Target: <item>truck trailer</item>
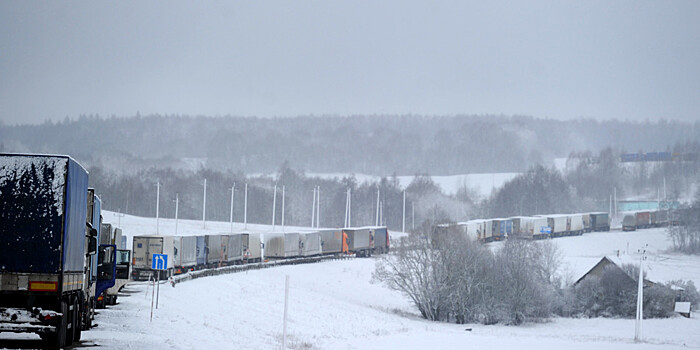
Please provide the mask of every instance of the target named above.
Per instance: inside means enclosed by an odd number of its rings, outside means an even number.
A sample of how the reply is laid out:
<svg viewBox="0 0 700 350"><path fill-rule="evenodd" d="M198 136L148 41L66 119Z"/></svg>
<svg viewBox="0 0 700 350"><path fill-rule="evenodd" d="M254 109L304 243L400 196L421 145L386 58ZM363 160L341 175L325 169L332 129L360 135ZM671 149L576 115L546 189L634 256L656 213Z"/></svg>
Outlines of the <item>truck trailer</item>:
<svg viewBox="0 0 700 350"><path fill-rule="evenodd" d="M172 236L156 235L145 235L141 236L133 236L132 278L137 281L142 280L147 280L152 276L161 280L166 279L172 275L174 270L174 240ZM155 276L156 270L151 269L152 262L154 254L164 254L168 256L166 270L158 270L159 276Z"/></svg>
<svg viewBox="0 0 700 350"><path fill-rule="evenodd" d="M97 227L93 228L87 219L88 173L79 163L67 156L0 154L0 332L37 333L46 342L45 347L58 348L69 345L81 338L81 332L89 327L91 294L89 287L91 258L97 251Z"/></svg>
<svg viewBox="0 0 700 350"><path fill-rule="evenodd" d="M347 244L349 253L355 253L357 257L367 257L371 256L370 235L370 228L346 228L342 230L347 235Z"/></svg>

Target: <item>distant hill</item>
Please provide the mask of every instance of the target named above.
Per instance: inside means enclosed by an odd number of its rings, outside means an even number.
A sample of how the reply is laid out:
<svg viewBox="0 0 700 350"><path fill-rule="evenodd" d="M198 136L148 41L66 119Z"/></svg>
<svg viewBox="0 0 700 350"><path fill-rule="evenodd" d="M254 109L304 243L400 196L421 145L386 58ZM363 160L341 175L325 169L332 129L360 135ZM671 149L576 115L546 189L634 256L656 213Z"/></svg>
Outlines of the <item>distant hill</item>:
<svg viewBox="0 0 700 350"><path fill-rule="evenodd" d="M517 116L349 116L303 116L291 118L154 116L124 118L85 116L56 123L49 122L39 125L0 126L0 152L31 152L71 154L86 166L99 165L106 169L127 171L153 167L197 170L201 167L247 173L267 173L275 171L286 161L295 169L318 173L336 172L387 175L391 174L408 175L423 173L434 175L447 175L488 172L521 172L536 163L550 164L555 158L566 157L571 151L584 150L596 151L609 146L621 151L665 151L679 141L700 139L700 122L690 123L662 121L653 123L645 122L579 120L564 121Z"/></svg>

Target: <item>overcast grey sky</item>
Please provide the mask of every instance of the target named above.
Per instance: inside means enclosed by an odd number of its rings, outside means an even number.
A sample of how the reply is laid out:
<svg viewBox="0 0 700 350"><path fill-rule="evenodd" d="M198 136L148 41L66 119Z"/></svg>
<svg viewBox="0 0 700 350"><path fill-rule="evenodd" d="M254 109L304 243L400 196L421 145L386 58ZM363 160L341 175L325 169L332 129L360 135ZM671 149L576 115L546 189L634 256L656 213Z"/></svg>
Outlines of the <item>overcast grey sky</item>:
<svg viewBox="0 0 700 350"><path fill-rule="evenodd" d="M292 116L303 114L518 114L561 119L582 117L651 120L661 119L700 120L700 1L417 1L413 0L291 1L138 1L0 1L0 120L6 124L37 123L88 114L127 116L152 114Z"/></svg>

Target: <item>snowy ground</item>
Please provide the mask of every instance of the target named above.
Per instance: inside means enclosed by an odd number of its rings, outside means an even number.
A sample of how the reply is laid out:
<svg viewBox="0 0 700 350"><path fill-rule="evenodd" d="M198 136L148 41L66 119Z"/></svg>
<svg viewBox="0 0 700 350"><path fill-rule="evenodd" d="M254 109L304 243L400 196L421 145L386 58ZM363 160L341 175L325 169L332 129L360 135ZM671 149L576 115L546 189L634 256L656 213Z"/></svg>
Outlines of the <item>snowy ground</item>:
<svg viewBox="0 0 700 350"><path fill-rule="evenodd" d="M442 176L431 176L432 180L447 194L454 194L461 188L465 186L483 198L488 197L493 191L498 189L521 173L476 173L469 174ZM350 174L336 173L311 173L306 176L325 178L341 178L345 176L350 176ZM381 177L372 175L360 174L352 174L360 183L368 181L378 181ZM397 176L399 183L402 188L406 188L413 180L416 176Z"/></svg>
<svg viewBox="0 0 700 350"><path fill-rule="evenodd" d="M74 348L88 349L96 346L107 349L225 349L236 348L259 349L281 349L283 321L285 275L290 276L288 339L288 349L462 349L466 348L565 349L661 349L700 348L700 318L696 313L691 320L679 317L659 320L645 320L643 324L643 343L634 343L634 319L554 319L550 322L519 327L446 324L422 320L405 297L371 280L376 258L280 267L197 279L177 284L174 288L167 284L160 285L159 306L150 323L151 291L147 283L132 283L119 298L119 304L102 311L95 317L99 326L83 334L83 341ZM597 262L603 255L616 255L619 249L621 258L638 261L637 249L647 243L649 279L660 282L679 278L692 280L700 286L700 257L687 257L665 252L670 244L662 228L630 232L589 233L579 237L560 238L555 240L564 254L564 273L573 279ZM145 230L154 230L155 219L123 216L121 224L127 234L137 234ZM6 340L36 337L29 335L0 334L0 346L31 348L36 342ZM199 231L202 222L181 222L178 229L187 232ZM208 223L209 229L226 231L229 223Z"/></svg>

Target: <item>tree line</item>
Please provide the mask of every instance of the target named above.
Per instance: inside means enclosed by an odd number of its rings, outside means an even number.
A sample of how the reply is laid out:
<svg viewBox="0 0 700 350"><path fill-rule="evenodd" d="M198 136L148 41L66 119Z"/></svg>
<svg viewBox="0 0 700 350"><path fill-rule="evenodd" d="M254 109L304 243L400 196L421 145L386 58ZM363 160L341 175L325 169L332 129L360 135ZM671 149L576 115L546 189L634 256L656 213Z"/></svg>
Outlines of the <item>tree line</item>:
<svg viewBox="0 0 700 350"><path fill-rule="evenodd" d="M420 174L446 175L494 172L524 172L532 165L546 163L579 150L599 151L607 147L626 152L647 151L666 151L674 141L700 139L700 122L693 123L669 121L648 122L579 120L561 121L520 116L478 115L434 116L400 115L327 116L302 116L291 118L223 117L216 118L170 115L137 116L131 117L113 117L85 116L37 125L0 125L0 148L7 152L25 152L70 154L87 166L98 165L105 169L132 173L152 166L194 170L190 161L199 162L207 169L231 172L258 173L274 173L286 160L296 168L315 173Z"/></svg>

